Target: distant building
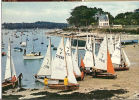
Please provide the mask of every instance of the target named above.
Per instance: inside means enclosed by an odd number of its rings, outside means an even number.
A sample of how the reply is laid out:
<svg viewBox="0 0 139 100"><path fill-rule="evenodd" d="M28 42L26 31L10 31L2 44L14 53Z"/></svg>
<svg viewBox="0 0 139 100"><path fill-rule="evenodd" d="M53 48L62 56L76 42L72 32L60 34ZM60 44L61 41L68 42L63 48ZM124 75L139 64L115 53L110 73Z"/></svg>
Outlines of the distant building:
<svg viewBox="0 0 139 100"><path fill-rule="evenodd" d="M124 27L121 25L113 25L112 28L115 29L122 29Z"/></svg>
<svg viewBox="0 0 139 100"><path fill-rule="evenodd" d="M99 16L99 28L108 27L109 25L109 19L108 14L103 14Z"/></svg>
<svg viewBox="0 0 139 100"><path fill-rule="evenodd" d="M134 12L139 13L139 9L135 9L137 10L134 10Z"/></svg>

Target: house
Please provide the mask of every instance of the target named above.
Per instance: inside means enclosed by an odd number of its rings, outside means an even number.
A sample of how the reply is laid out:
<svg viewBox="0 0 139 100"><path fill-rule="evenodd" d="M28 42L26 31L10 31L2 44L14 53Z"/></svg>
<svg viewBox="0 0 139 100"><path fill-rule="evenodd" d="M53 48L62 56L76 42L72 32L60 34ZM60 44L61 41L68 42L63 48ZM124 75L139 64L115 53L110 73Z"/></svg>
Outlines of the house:
<svg viewBox="0 0 139 100"><path fill-rule="evenodd" d="M109 19L108 14L103 14L99 16L99 28L108 27L109 27Z"/></svg>

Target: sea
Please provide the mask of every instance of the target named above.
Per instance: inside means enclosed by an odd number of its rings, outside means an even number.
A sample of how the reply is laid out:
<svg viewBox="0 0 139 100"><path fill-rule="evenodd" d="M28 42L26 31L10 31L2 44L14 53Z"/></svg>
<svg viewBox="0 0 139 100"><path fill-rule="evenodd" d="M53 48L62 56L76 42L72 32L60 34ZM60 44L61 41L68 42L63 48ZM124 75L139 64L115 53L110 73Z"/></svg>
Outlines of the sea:
<svg viewBox="0 0 139 100"><path fill-rule="evenodd" d="M41 52L41 53L44 57L47 50L47 47L49 43L49 37L51 38L51 42L54 46L54 47L58 47L59 43L60 43L61 37L55 36L51 36L47 35L47 32L50 32L54 30L52 29L36 29L38 30L30 29L12 30L2 29L2 38L4 45L5 43L4 48L5 49L1 49L2 51L7 53L8 45L8 43L9 37L12 42L13 40L13 43L11 43L11 55L13 59L14 64L17 76L21 73L23 74L22 85L23 88L41 88L45 86L42 83L36 82L35 81L34 75L38 72L41 66L43 59L29 60L24 60L23 57L23 50L22 52L16 51L15 52L14 47L20 47L23 49L26 49L26 53L29 53L33 51L33 44L34 46L34 52ZM4 79L6 63L7 56L2 56L1 64L2 72L2 80ZM84 57L84 50L79 50L79 65L80 63L80 58L83 57ZM27 47L21 47L20 43L21 41L24 42L28 41L27 42ZM56 51L57 50L53 50L53 46L52 48L51 46L52 51L52 55L54 58ZM65 37L64 42L66 42L66 38ZM45 44L41 44L42 41ZM16 33L16 36L20 38L17 38L15 36ZM32 40L34 39L35 41ZM75 51L74 49L73 52Z"/></svg>

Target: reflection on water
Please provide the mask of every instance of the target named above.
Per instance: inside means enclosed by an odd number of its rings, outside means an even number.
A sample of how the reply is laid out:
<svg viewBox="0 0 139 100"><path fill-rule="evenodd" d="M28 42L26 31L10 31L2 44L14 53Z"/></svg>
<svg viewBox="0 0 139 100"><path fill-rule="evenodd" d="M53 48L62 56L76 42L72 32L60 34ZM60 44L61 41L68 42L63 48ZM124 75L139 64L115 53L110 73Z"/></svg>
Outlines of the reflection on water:
<svg viewBox="0 0 139 100"><path fill-rule="evenodd" d="M3 51L1 52L7 52L8 41L9 37L12 38L13 42L11 45L12 47L12 55L13 61L15 65L16 73L18 76L22 71L23 75L23 79L22 83L24 88L38 88L43 87L43 85L37 82L35 82L34 76L38 71L42 63L43 59L33 60L24 60L23 57L23 52L14 51L13 48L16 47L21 47L20 44L21 41L26 41L26 39L28 40L27 43L27 47L22 47L22 48L27 50L27 53L30 53L33 49L33 44L34 46L34 51L38 52L41 51L42 55L45 55L47 48L47 47L49 40L45 34L45 33L51 31L49 30L45 30L41 29L36 31L32 30L28 30L22 33L24 34L21 37L21 32L14 30L2 30L3 36L3 40L5 44L5 48L1 50ZM51 38L51 42L54 46L55 47L57 47L59 43L61 38L59 37L54 36L52 37ZM2 59L2 80L4 77L6 61L7 56L3 56ZM81 57L84 57L84 50L79 50L79 64L80 62ZM57 50L53 51L53 47L52 48L52 55L54 56ZM15 32L18 37L19 35L19 38L17 38L14 36ZM36 40L35 41L31 41L35 38ZM42 40L44 43L45 44L41 44ZM36 38L38 38L38 40L37 40Z"/></svg>

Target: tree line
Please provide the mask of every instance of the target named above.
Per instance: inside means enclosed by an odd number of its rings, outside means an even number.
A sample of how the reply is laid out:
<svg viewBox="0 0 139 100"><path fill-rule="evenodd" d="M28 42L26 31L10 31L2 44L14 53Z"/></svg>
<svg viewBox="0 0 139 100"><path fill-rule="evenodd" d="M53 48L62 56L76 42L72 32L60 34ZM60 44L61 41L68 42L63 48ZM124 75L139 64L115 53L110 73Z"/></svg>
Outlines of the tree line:
<svg viewBox="0 0 139 100"><path fill-rule="evenodd" d="M4 23L2 24L2 28L9 29L28 29L39 28L43 28L52 29L56 28L60 29L65 28L69 25L65 23L57 23L49 22L37 21L39 22L29 23Z"/></svg>
<svg viewBox="0 0 139 100"><path fill-rule="evenodd" d="M110 24L114 24L129 25L139 25L139 9L137 9L133 12L131 12L121 13L114 17L108 12L103 11L101 8L95 8L97 7L91 8L90 8L86 6L77 6L79 7L75 7L70 14L72 15L67 19L67 22L71 25L73 25L77 27L80 26L96 25L98 25L98 19L101 14L108 14L109 18Z"/></svg>

